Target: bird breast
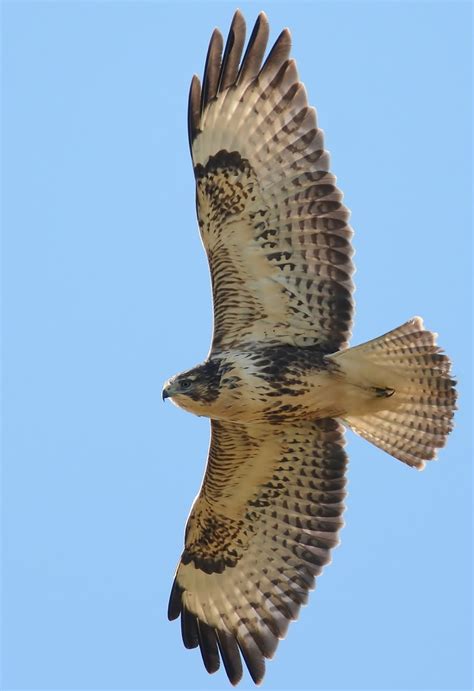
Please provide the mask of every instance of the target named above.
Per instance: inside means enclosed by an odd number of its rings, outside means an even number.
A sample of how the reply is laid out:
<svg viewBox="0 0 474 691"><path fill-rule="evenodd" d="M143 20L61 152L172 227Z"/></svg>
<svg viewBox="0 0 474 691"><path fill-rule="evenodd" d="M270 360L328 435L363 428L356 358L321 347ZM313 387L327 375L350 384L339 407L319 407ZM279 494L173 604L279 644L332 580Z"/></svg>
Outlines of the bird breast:
<svg viewBox="0 0 474 691"><path fill-rule="evenodd" d="M218 396L213 402L210 417L237 422L276 422L292 419L314 419L338 415L342 412L343 391L339 391L342 383L331 363L326 360L323 354L313 349L276 346L278 347L228 353L224 356Z"/></svg>

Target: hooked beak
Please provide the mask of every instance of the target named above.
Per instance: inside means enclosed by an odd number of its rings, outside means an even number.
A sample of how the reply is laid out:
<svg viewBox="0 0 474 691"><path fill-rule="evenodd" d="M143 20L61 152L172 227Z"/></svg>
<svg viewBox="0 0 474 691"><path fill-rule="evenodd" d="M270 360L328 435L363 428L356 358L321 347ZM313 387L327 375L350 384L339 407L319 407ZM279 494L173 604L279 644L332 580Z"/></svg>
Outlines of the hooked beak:
<svg viewBox="0 0 474 691"><path fill-rule="evenodd" d="M166 398L170 397L170 395L166 387L167 386L165 386L162 391L162 399L164 402Z"/></svg>

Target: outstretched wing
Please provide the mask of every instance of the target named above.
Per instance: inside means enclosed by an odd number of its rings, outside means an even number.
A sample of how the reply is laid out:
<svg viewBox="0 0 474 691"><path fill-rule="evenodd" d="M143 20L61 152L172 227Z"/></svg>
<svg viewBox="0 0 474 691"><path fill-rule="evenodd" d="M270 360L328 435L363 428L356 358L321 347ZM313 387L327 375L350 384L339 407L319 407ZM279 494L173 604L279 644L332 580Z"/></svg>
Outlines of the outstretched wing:
<svg viewBox="0 0 474 691"><path fill-rule="evenodd" d="M329 155L324 149L322 130L317 127L315 109L308 107L305 88L299 80L294 60L289 59L291 42L288 30L282 31L262 67L269 31L266 16L260 13L242 61L241 57L245 38L245 21L238 10L234 16L224 52L222 35L215 29L209 46L202 88L196 75L192 81L189 102L189 136L196 180L198 220L211 271L214 307L213 352L250 341L275 341L300 345L319 345L328 353L346 346L350 336L353 305L351 229L348 224L349 212L342 202L342 194L336 186L336 177L329 172Z"/></svg>
<svg viewBox="0 0 474 691"><path fill-rule="evenodd" d="M284 638L290 621L296 619L301 605L306 603L309 590L314 587L315 578L330 559L330 549L338 543L338 532L342 524L346 459L342 426L332 418L318 421L292 422L281 426L260 424L244 425L213 420L208 463L201 491L194 504L186 527L185 546L172 589L168 613L170 620L181 616L182 641L187 648L200 647L205 668L211 673L219 668L221 657L230 681L235 685L242 676L241 652L254 682L259 683L265 672L265 659L273 656L279 639Z"/></svg>

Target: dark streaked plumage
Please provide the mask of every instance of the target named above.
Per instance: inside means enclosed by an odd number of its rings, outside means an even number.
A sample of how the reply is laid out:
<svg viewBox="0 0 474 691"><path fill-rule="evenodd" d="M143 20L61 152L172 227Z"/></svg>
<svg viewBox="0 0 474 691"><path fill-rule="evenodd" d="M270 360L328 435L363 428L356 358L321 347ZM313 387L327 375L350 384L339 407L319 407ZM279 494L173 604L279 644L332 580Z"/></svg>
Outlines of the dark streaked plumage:
<svg viewBox="0 0 474 691"><path fill-rule="evenodd" d="M203 484L187 521L184 549L171 592L167 616L180 619L183 642L187 648L199 647L208 673L218 671L221 660L232 685L241 680L243 659L255 684L263 680L266 659L270 659L300 609L338 542L344 508L346 458L343 423L393 456L420 470L444 444L451 427L456 395L448 361L419 317L368 343L348 349L353 316L352 249L348 212L331 171L322 135L290 54L290 33L285 28L264 60L269 33L268 20L260 13L244 53L245 23L241 12L235 12L226 44L217 28L211 36L202 85L194 75L189 95L188 132L195 177L199 228L209 262L213 292L214 328L211 349L206 362L169 380L162 394L188 411L211 418L211 441Z"/></svg>

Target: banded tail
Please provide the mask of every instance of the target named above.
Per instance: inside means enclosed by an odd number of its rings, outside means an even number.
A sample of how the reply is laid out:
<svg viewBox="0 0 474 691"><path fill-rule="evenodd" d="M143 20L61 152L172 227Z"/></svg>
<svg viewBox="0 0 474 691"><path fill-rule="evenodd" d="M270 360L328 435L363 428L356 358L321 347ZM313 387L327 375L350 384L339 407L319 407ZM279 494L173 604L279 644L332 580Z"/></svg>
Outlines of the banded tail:
<svg viewBox="0 0 474 691"><path fill-rule="evenodd" d="M455 381L450 376L451 364L450 359L436 344L436 334L425 330L421 317L414 317L410 321L378 338L330 356L341 368L349 380L356 385L373 387L374 396L380 397L380 409L362 415L347 415L341 420L356 433L396 458L421 470L424 466L424 461L435 459L438 448L445 445L447 436L452 429L456 400Z"/></svg>

